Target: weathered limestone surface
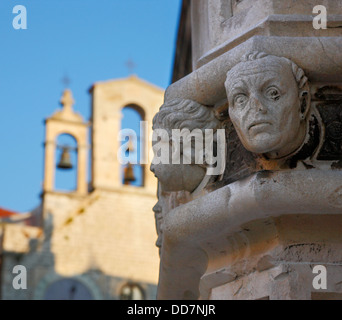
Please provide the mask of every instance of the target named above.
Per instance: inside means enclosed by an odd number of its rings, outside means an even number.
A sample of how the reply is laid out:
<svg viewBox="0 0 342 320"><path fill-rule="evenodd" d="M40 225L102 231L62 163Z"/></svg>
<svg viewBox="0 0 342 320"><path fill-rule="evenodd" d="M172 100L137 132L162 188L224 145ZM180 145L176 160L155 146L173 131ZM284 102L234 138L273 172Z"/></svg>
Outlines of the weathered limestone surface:
<svg viewBox="0 0 342 320"><path fill-rule="evenodd" d="M225 170L222 174L205 179L194 171L191 180L203 186L200 191L173 188L167 181L177 169L166 165L156 175L162 183L159 192L158 227L161 258L158 299L341 299L342 295L342 94L342 6L339 0L314 1L228 0L198 0L191 3L192 16L193 72L170 86L166 91L164 105L176 103L174 113L185 100L207 107L221 123L216 127L225 130ZM316 30L313 26L313 7L317 5L326 5L328 28ZM327 271L327 288L316 289L313 285L315 265L323 265ZM183 120L192 129L191 117L185 115ZM221 146L218 142L213 148Z"/></svg>
<svg viewBox="0 0 342 320"><path fill-rule="evenodd" d="M228 185L192 202L178 207L164 216L164 237L162 263L160 273L159 298L198 298L200 292L202 298L208 298L212 288L253 273L258 275L260 271L270 269L283 270L279 266L313 265L318 264L339 266L342 259L340 248L342 219L340 215L342 206L341 195L342 186L340 173L312 169L308 172L298 171L259 173ZM311 293L313 273L307 273L308 282L303 285L307 295ZM259 298L276 294L263 290L256 296L252 295L244 298ZM294 293L285 292L294 298ZM287 297L279 294L280 299ZM307 185L313 186L308 191ZM335 282L341 281L342 275Z"/></svg>

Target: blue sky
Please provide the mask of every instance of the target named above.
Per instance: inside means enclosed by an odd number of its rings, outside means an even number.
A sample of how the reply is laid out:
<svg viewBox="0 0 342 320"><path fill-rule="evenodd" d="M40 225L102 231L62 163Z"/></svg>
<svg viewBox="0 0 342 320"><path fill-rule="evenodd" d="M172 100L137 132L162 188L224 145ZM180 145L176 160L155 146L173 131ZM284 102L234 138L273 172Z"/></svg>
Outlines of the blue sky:
<svg viewBox="0 0 342 320"><path fill-rule="evenodd" d="M87 91L94 82L117 78L127 77L131 72L126 65L127 60L132 60L136 66L133 71L138 76L164 89L170 84L171 75L181 0L10 0L0 0L0 37L1 41L0 60L0 149L0 207L20 211L28 211L38 205L43 178L43 162L44 120L60 107L58 103L64 87L62 79L67 74L71 81L70 86L76 102L74 108L88 120L90 115L90 96ZM27 10L27 30L15 30L11 24L15 16L12 12L14 5L24 5Z"/></svg>

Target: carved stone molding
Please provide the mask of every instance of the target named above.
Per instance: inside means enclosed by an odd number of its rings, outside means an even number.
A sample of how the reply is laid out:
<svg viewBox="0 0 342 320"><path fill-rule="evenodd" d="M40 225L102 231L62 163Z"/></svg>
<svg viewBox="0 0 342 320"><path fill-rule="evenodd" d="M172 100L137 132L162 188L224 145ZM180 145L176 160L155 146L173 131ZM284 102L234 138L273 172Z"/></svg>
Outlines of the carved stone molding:
<svg viewBox="0 0 342 320"><path fill-rule="evenodd" d="M312 169L306 171L260 172L253 175L248 178L237 181L168 212L164 218L164 231L161 258L162 267L160 271L160 278L158 292L158 299L196 299L200 297L200 287L205 291L208 298L211 288L219 284L223 284L234 279L233 268L209 283L207 279L201 286L201 279L206 274L210 274L211 270L217 270L230 263L235 251L234 261L243 263L252 257L253 248L259 242L268 241L271 247L278 244L267 240L269 234L270 239L279 239L280 231L275 230L272 219L289 216L301 218L320 217L324 222L326 218L336 214L336 219L328 220L336 226L336 237L340 237L341 209L342 171L336 172ZM291 228L298 228L298 235L291 240L295 243L323 241L332 230L328 221L325 232L324 226L321 221L313 230L314 222L299 224L293 219L293 226L286 230L291 239ZM301 236L301 229L305 225L309 234L315 235L317 240L305 238L306 233ZM259 249L266 254L270 248L265 245ZM337 265L342 263L342 257L335 256ZM339 247L336 252L341 252Z"/></svg>

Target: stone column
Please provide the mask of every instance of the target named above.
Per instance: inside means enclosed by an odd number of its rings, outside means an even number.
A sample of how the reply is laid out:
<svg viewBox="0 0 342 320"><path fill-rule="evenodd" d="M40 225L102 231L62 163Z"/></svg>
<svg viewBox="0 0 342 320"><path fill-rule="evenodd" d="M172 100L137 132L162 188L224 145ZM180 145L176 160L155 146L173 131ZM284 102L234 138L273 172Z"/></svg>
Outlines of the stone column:
<svg viewBox="0 0 342 320"><path fill-rule="evenodd" d="M55 142L53 141L46 141L45 144L45 156L44 163L45 161L44 174L44 183L43 190L48 192L54 190L54 183L55 163Z"/></svg>
<svg viewBox="0 0 342 320"><path fill-rule="evenodd" d="M342 299L342 75L342 38L341 34L342 16L341 2L337 0L308 1L248 0L238 1L222 0L192 1L193 72L170 86L166 91L164 105L172 105L176 101L192 101L208 108L222 124L216 128L225 128L225 172L218 177L212 177L199 194L191 191L188 199L174 206L164 205L163 212L160 278L158 292L158 299ZM315 5L324 5L327 11L327 29L315 29L313 23ZM159 179L164 189L171 185L160 174ZM165 166L161 172L175 169ZM180 190L174 188L168 198ZM181 111L175 106L175 116Z"/></svg>
<svg viewBox="0 0 342 320"><path fill-rule="evenodd" d="M86 194L88 193L87 176L88 160L87 162L88 157L88 153L89 149L88 145L80 145L77 150L78 154L78 160L77 187L77 192L80 194Z"/></svg>

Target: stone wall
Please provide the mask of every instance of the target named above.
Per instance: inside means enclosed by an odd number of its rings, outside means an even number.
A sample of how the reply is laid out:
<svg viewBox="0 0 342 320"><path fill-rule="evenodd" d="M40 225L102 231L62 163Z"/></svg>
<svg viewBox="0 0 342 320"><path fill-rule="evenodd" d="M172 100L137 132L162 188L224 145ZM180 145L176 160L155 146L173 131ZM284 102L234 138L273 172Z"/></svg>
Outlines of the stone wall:
<svg viewBox="0 0 342 320"><path fill-rule="evenodd" d="M70 202L70 196L58 193L45 194L45 201L46 205L44 230L34 227L15 225L6 225L3 245L4 255L2 270L2 299L42 299L47 286L58 279L67 278L80 279L90 288L95 298L102 299L119 299L120 287L129 282L135 282L140 284L145 292L147 299L154 299L158 276L159 258L157 249L154 244L156 240L153 212L147 208L152 208L155 202L155 196L142 192L138 196L136 188L128 186L125 192L95 192L73 206ZM15 276L12 272L14 265L24 265L27 269L27 290L14 290L11 282ZM143 210L136 210L137 206L147 209ZM135 200L131 201L133 195Z"/></svg>

